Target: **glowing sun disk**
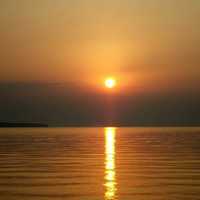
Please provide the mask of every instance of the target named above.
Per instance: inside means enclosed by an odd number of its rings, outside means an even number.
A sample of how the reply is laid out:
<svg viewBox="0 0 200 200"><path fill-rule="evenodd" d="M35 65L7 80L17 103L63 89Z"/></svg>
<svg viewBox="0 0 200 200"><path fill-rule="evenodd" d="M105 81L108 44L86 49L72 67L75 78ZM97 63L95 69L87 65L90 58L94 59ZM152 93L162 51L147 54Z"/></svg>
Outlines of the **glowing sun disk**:
<svg viewBox="0 0 200 200"><path fill-rule="evenodd" d="M111 88L110 89L115 87L116 85L116 80L113 78L107 78L105 81L105 85L107 88Z"/></svg>

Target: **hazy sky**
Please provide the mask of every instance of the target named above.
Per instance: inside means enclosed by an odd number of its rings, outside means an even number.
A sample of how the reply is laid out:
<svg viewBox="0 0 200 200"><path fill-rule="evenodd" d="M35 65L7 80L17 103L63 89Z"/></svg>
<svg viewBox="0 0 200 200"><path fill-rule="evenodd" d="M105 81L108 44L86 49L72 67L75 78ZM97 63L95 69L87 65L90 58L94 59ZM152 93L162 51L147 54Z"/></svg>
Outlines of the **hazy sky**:
<svg viewBox="0 0 200 200"><path fill-rule="evenodd" d="M103 121L106 116L112 118L109 114L110 107L114 106L115 116L120 120L130 122L134 119L139 122L167 122L185 124L183 123L195 124L200 123L199 97L200 84L200 0L59 0L0 0L0 95L0 121L18 120L55 122L76 121ZM103 79L111 75L116 77L118 84L116 91L118 92L114 99L107 97L103 88Z"/></svg>
<svg viewBox="0 0 200 200"><path fill-rule="evenodd" d="M173 82L174 84L178 80L180 85L195 84L199 83L200 67L200 0L194 0L122 0L50 0L0 0L0 67L1 71L0 76L0 81L29 81L64 82L73 81L88 82L97 86L102 78L108 75L115 75L120 80L120 84L139 85L144 86L153 83Z"/></svg>

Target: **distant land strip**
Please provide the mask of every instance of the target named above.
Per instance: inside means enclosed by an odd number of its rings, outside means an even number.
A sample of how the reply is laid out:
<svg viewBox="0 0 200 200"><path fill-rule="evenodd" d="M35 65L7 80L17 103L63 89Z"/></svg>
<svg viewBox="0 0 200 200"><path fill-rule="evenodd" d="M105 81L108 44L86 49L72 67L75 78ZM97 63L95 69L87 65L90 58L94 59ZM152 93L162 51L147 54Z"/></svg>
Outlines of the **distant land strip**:
<svg viewBox="0 0 200 200"><path fill-rule="evenodd" d="M47 124L37 123L19 123L5 122L0 122L0 127L6 127L4 128L9 127L48 127L48 125Z"/></svg>
<svg viewBox="0 0 200 200"><path fill-rule="evenodd" d="M143 123L139 122L131 123L125 123L115 122L111 123L103 122L98 122L92 123L94 122L88 123L83 123L79 122L75 123L69 123L47 124L43 123L27 122L0 122L0 128L6 128L12 127L10 128L23 127L47 127L200 127L200 123Z"/></svg>

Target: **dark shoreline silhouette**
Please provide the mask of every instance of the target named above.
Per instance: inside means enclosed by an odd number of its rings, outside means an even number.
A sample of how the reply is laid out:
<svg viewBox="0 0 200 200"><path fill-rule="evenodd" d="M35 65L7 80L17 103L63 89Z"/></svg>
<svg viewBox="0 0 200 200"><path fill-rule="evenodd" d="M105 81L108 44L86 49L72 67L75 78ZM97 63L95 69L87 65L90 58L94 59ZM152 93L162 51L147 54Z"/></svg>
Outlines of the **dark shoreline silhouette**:
<svg viewBox="0 0 200 200"><path fill-rule="evenodd" d="M18 122L20 123L14 122L0 122L0 128L6 128L26 127L66 127L200 127L200 124L196 123L192 124L170 123L172 124L166 123L159 124L151 123L121 123L117 122L109 123L105 122L87 123L71 123L53 124L38 123L30 122Z"/></svg>
<svg viewBox="0 0 200 200"><path fill-rule="evenodd" d="M48 127L48 125L47 124L37 123L19 123L5 122L0 122L0 127L6 127L4 128L9 127Z"/></svg>

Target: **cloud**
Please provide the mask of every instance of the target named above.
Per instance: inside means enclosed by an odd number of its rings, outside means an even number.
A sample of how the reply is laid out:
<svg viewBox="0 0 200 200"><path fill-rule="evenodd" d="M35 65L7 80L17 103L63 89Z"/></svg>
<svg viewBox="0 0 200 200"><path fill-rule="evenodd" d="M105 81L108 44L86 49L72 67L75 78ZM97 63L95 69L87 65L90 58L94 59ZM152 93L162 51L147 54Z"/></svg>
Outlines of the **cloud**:
<svg viewBox="0 0 200 200"><path fill-rule="evenodd" d="M71 90L69 86L65 85L55 84L1 84L0 87L1 96L0 103L0 121L31 122L39 122L48 123L54 125L98 125L111 123L115 124L144 125L196 125L200 123L200 112L199 105L200 95L197 93L181 93L173 94L167 93L159 94L153 93L139 94L135 95L130 93L126 96L122 95L111 95L106 96L102 93L96 93L80 90Z"/></svg>

